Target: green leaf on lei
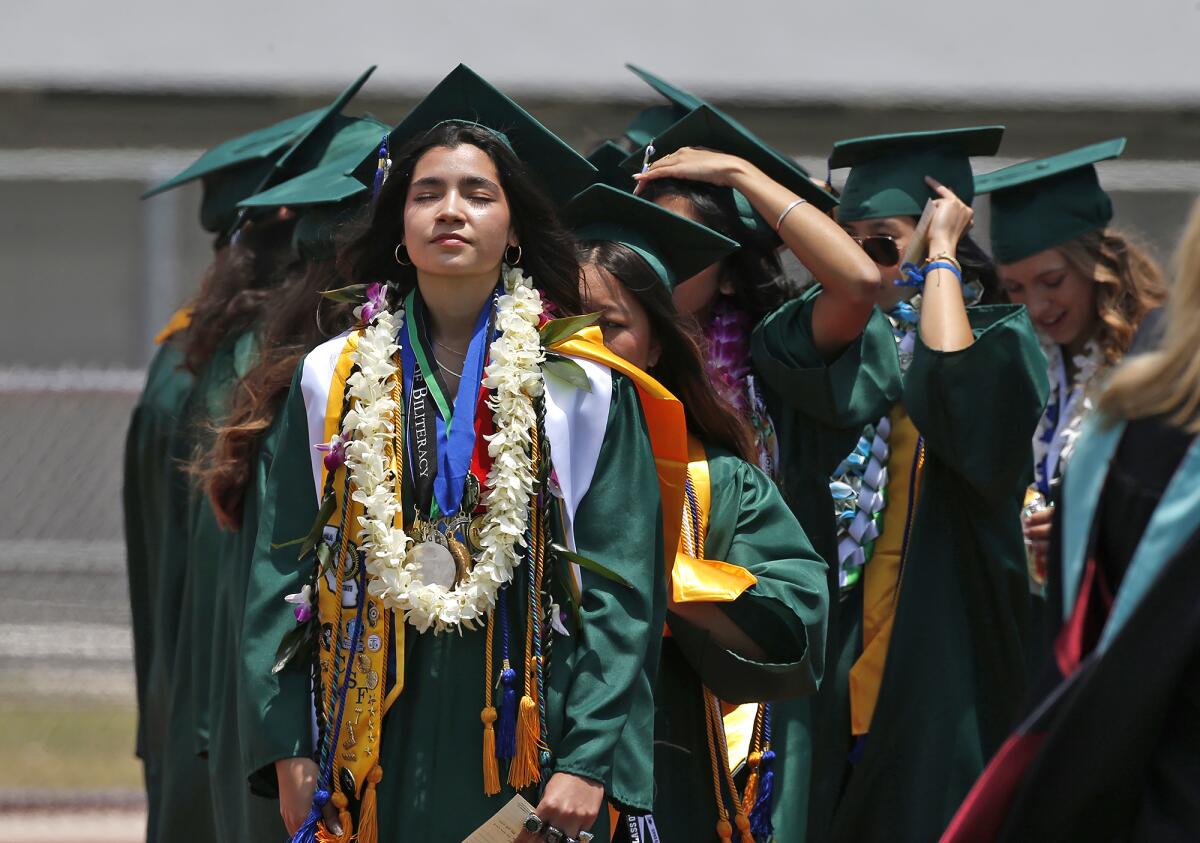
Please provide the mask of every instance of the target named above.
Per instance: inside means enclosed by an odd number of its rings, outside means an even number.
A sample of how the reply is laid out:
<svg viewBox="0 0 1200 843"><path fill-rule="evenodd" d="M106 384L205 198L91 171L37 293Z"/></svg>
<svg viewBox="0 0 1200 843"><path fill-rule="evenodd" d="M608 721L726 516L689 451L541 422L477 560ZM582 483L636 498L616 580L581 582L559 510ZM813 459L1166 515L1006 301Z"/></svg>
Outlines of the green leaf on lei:
<svg viewBox="0 0 1200 843"><path fill-rule="evenodd" d="M333 515L336 508L336 495L331 492L325 495L318 515L308 535L304 538L298 558L302 559L317 546L323 536L323 530Z"/></svg>
<svg viewBox="0 0 1200 843"><path fill-rule="evenodd" d="M292 661L299 656L307 653L309 649L315 642L315 634L316 624L314 619L303 623L299 623L282 638L276 652L275 661L271 671L272 675L278 674Z"/></svg>
<svg viewBox="0 0 1200 843"><path fill-rule="evenodd" d="M325 291L321 291L320 295L335 302L359 304L366 301L366 294L369 284L362 283Z"/></svg>
<svg viewBox="0 0 1200 843"><path fill-rule="evenodd" d="M540 340L543 347L549 347L570 337L582 329L592 325L599 320L601 314L597 312L583 315L550 320L539 329Z"/></svg>
<svg viewBox="0 0 1200 843"><path fill-rule="evenodd" d="M572 551L557 543L552 543L551 546L555 553L573 563L609 580L630 588L634 588L630 582L613 571L592 559Z"/></svg>
<svg viewBox="0 0 1200 843"><path fill-rule="evenodd" d="M543 363L543 373L579 390L587 392L591 392L591 384L584 369L575 360L550 352Z"/></svg>

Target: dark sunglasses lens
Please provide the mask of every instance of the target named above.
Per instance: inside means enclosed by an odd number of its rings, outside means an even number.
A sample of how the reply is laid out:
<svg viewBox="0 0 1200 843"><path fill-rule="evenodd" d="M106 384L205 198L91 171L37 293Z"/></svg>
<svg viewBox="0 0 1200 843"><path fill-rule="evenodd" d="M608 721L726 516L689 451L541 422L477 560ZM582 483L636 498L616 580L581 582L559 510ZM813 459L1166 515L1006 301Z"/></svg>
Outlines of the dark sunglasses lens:
<svg viewBox="0 0 1200 843"><path fill-rule="evenodd" d="M861 242L862 248L873 261L882 266L895 266L899 261L899 252L895 241L889 238L880 236L865 237Z"/></svg>

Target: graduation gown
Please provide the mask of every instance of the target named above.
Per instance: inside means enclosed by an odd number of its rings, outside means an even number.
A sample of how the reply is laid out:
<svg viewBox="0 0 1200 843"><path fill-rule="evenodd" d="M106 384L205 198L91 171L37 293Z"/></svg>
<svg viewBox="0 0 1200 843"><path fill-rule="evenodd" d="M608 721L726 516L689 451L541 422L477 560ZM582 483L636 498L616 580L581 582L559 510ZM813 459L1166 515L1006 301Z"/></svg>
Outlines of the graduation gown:
<svg viewBox="0 0 1200 843"><path fill-rule="evenodd" d="M214 593L219 579L221 554L227 552L226 541L205 495L190 478L185 478L186 490L181 499L180 516L186 530L179 547L182 558L178 626L169 708L169 728L167 738L168 768L165 776L160 825L163 839L217 840L217 809L208 765ZM211 446L212 426L225 417L230 394L237 379L239 340L245 355L246 340L233 336L221 344L195 379L172 443L172 457L181 467L191 461L201 450Z"/></svg>
<svg viewBox="0 0 1200 843"><path fill-rule="evenodd" d="M1095 418L1086 428L1067 472L1058 518L1053 565L1061 573L1063 598L1056 606L1064 624L1056 642L1047 691L994 759L964 803L944 839L950 841L1105 840L1185 841L1200 838L1200 602L1200 443L1193 438L1176 470L1151 479L1144 462L1123 465L1120 470L1164 492L1147 520L1138 517L1138 501L1111 482L1122 437L1134 425L1154 425L1148 421L1105 427ZM1125 567L1114 594L1094 583L1098 564L1114 580L1105 556L1116 543Z"/></svg>
<svg viewBox="0 0 1200 843"><path fill-rule="evenodd" d="M1020 499L1033 471L1029 443L1048 390L1040 348L1023 307L993 306L968 308L975 344L957 352L934 352L917 337L912 365L902 378L890 323L876 311L861 337L831 362L823 361L812 341L812 305L819 288L770 315L755 332L754 353L780 433L784 477L799 518L819 551L836 560L836 531L827 479L854 444L864 425L890 413L898 400L921 436L922 470L890 481L905 483L915 502L908 514L888 508L883 531L902 529L909 540L901 562L890 640L870 729L851 764L850 672L862 651L864 577L835 602L825 684L817 700L779 705L775 714L783 737L780 787L789 795L775 807L775 824L779 840L934 840L1013 723L1023 694L1031 608L1019 516ZM835 566L831 565L831 593L837 593Z"/></svg>
<svg viewBox="0 0 1200 843"><path fill-rule="evenodd" d="M814 550L774 484L760 469L723 450L707 449L711 494L704 557L742 567L758 580L733 601L716 604L768 654L762 663L742 657L712 642L707 631L671 613L667 618L672 635L665 639L655 693L654 822L662 841L716 840L717 811L708 746L702 684L727 703L750 703L816 692L824 662L828 591L825 563Z"/></svg>
<svg viewBox="0 0 1200 843"><path fill-rule="evenodd" d="M239 722L240 665L244 603L255 543L260 502L280 427L277 423L268 428L254 462L246 488L242 528L236 532L219 528L207 496L198 502L196 543L202 554L197 557L197 572L208 579L196 592L209 594L207 612L199 605L193 616L208 633L207 665L199 664L196 670L208 670L208 682L197 694L207 693L206 705L208 725L207 759L217 840L227 843L268 843L287 840L277 801L253 794L245 779L242 752L242 734ZM257 356L254 332L243 334L233 345L232 380L218 390L227 393L253 366Z"/></svg>
<svg viewBox="0 0 1200 843"><path fill-rule="evenodd" d="M122 490L138 713L135 753L143 760L148 808L147 840L156 840L165 732L168 681L160 674L171 665L165 655L173 656L179 595L176 578L175 551L181 541L183 528L170 501L182 490L178 469L169 458L170 441L192 383L192 376L183 366L183 335L176 333L163 339L148 368L146 384L135 406L126 436Z"/></svg>
<svg viewBox="0 0 1200 843"><path fill-rule="evenodd" d="M662 523L655 466L636 389L627 378L612 373L605 430L590 484L579 502L572 525L576 549L627 579L633 588L581 569L581 630L568 620L570 635L555 637L546 682L547 742L553 753L551 771L573 773L603 783L608 800L642 814L652 809L652 688L648 677L657 669L659 644L665 617ZM407 626L404 637L403 689L383 720L378 791L379 841L464 839L514 795L506 783L497 797L485 797L480 759L485 637L482 629L420 634ZM297 659L272 676L277 645L297 621L283 598L310 581L312 562L296 560L296 548L277 546L307 534L318 513L301 367L285 408L278 449L267 480L245 609L243 668L246 771L257 789L275 793L274 760L313 754L310 666ZM508 590L512 618L523 618L523 574ZM633 757L617 752L636 731L646 751ZM603 810L593 830L603 840L609 820ZM411 523L411 489L404 495L406 524ZM553 529L561 542L564 530L555 516ZM554 600L565 607L567 595L558 593ZM561 480L564 466L554 461Z"/></svg>

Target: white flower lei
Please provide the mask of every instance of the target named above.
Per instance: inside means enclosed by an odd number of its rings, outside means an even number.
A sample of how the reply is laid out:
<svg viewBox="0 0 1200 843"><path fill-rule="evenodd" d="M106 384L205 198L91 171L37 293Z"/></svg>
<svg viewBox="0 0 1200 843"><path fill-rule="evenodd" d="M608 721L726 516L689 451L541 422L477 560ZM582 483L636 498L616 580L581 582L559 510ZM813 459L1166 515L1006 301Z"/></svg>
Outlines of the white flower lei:
<svg viewBox="0 0 1200 843"><path fill-rule="evenodd" d="M541 296L520 268L504 268L505 294L499 297L496 324L500 335L491 345L482 385L494 391L487 403L494 416L495 433L487 438L492 465L486 480L485 512L480 538L482 550L471 572L453 589L423 582L421 565L407 555L412 539L395 523L402 518L402 507L395 490L401 479L393 476L387 462L387 446L393 434L392 416L396 408L391 393L401 370L394 360L403 313L379 312L363 330L353 357L359 370L347 382L351 406L341 425L353 498L365 511L359 519L369 592L381 599L385 607L398 611L418 630L440 632L460 624L470 629L494 607L500 587L512 580L528 519L528 508L534 482L530 446L536 416L533 401L543 390L542 362L544 358L537 327L542 308Z"/></svg>
<svg viewBox="0 0 1200 843"><path fill-rule="evenodd" d="M1034 462L1039 482L1043 462L1054 449L1058 451L1057 465L1047 465L1046 469L1052 477L1043 478L1047 483L1069 460L1085 420L1093 408L1095 387L1099 384L1098 376L1108 370L1103 350L1098 342L1091 340L1085 347L1083 353L1072 357L1076 372L1069 385L1065 380L1065 367L1061 347L1052 342L1042 342L1042 348L1047 358L1048 373L1052 388L1048 403L1033 439ZM1051 420L1056 422L1052 430Z"/></svg>

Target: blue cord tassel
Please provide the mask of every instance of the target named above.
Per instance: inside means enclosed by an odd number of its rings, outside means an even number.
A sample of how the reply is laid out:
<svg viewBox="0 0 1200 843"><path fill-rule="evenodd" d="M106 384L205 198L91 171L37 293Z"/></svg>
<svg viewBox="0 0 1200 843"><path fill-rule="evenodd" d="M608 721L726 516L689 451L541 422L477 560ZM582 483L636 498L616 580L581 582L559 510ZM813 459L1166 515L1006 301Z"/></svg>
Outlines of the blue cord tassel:
<svg viewBox="0 0 1200 843"><path fill-rule="evenodd" d="M518 707L518 696L516 686L517 675L510 662L510 641L507 602L509 589L505 588L501 593L497 602L497 613L501 634L503 669L500 676L500 683L503 689L498 721L496 725L497 748L496 752L497 758L512 759L516 754L516 723Z"/></svg>
<svg viewBox="0 0 1200 843"><path fill-rule="evenodd" d="M498 758L509 759L514 757L516 749L516 724L518 704L518 698L515 685L516 679L516 671L509 666L501 672L501 683L503 687L503 692L497 728L497 748L496 753Z"/></svg>
<svg viewBox="0 0 1200 843"><path fill-rule="evenodd" d="M760 767L763 771L759 781L757 798L750 814L751 832L756 840L769 841L774 832L772 818L772 804L773 776L772 763L776 754L770 749L763 753L760 763Z"/></svg>
<svg viewBox="0 0 1200 843"><path fill-rule="evenodd" d="M382 139L379 149L377 167L374 177L372 188L372 201L377 199L386 177L389 154L388 137L386 133Z"/></svg>
<svg viewBox="0 0 1200 843"><path fill-rule="evenodd" d="M291 839L290 843L315 843L318 825L323 817L322 810L324 806L330 800L330 794L328 790L319 789L314 792L313 804L304 822Z"/></svg>
<svg viewBox="0 0 1200 843"><path fill-rule="evenodd" d="M757 796L749 817L751 833L758 843L768 843L772 840L774 833L772 817L773 807L772 803L773 785L773 764L776 754L769 748L771 741L771 720L772 710L770 704L765 704L763 715L762 741L767 748L763 751L759 766L760 774Z"/></svg>

